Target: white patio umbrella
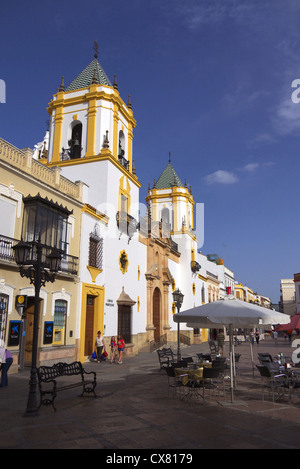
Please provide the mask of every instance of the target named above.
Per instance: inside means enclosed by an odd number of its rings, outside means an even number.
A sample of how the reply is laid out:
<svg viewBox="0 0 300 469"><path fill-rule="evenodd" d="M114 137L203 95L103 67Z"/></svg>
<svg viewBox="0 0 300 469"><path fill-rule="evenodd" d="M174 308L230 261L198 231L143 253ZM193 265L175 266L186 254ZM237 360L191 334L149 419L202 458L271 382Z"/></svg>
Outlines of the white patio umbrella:
<svg viewBox="0 0 300 469"><path fill-rule="evenodd" d="M220 328L227 325L229 329L230 357L230 375L231 401L233 402L234 398L233 393L233 381L234 377L233 368L233 328L251 328L258 327L261 329L270 329L272 325L283 324L287 322L288 315L250 303L245 302L237 299L234 296L230 295L223 299L174 314L173 318L176 323L186 323L188 327L199 328ZM252 361L253 363L253 356L251 348Z"/></svg>

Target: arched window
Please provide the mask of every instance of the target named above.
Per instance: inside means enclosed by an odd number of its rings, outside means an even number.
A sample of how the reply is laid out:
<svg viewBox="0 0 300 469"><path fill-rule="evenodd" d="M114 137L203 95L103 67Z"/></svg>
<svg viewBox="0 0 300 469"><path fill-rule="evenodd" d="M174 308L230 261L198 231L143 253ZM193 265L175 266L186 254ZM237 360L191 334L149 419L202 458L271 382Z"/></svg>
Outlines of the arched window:
<svg viewBox="0 0 300 469"><path fill-rule="evenodd" d="M119 133L119 140L118 157L122 158L121 157L125 158L125 136L123 131L121 130Z"/></svg>
<svg viewBox="0 0 300 469"><path fill-rule="evenodd" d="M119 136L118 155L118 159L121 164L127 169L129 169L129 163L125 156L125 136L123 131L122 130L119 132Z"/></svg>
<svg viewBox="0 0 300 469"><path fill-rule="evenodd" d="M170 229L170 216L169 209L165 207L162 210L161 215L161 219L162 223L165 228Z"/></svg>
<svg viewBox="0 0 300 469"><path fill-rule="evenodd" d="M82 145L81 147L82 141L82 125L79 121L79 123L76 123L72 129L72 132L71 139L69 142L70 149L69 151L71 160L72 159L81 158Z"/></svg>

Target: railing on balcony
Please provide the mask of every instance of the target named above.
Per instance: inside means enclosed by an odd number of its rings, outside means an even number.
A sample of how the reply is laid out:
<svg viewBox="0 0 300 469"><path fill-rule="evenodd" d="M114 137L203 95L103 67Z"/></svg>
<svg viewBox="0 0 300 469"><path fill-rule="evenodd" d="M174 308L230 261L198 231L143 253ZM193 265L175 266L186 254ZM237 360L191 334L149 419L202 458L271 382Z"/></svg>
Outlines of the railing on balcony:
<svg viewBox="0 0 300 469"><path fill-rule="evenodd" d="M0 263L1 260L9 262L15 262L14 252L12 247L19 242L19 240L1 235L0 236ZM77 275L78 271L78 257L72 256L68 254L63 254L60 271L68 274ZM48 247L44 246L42 256L42 260L46 265L46 260L52 249ZM34 258L34 253L33 251L31 258L35 259Z"/></svg>
<svg viewBox="0 0 300 469"><path fill-rule="evenodd" d="M118 211L116 215L116 219L118 228L120 232L120 238L122 233L126 234L129 237L128 244L129 242L136 231L139 230L140 225L136 219L128 214L127 212L122 211Z"/></svg>
<svg viewBox="0 0 300 469"><path fill-rule="evenodd" d="M174 242L171 238L171 249L176 252L179 252L178 245L178 243Z"/></svg>
<svg viewBox="0 0 300 469"><path fill-rule="evenodd" d="M192 260L191 263L191 269L193 273L194 274L195 274L200 271L201 267L199 263L196 261Z"/></svg>
<svg viewBox="0 0 300 469"><path fill-rule="evenodd" d="M7 261L14 261L14 252L12 248L18 241L18 240L1 235L0 236L0 259Z"/></svg>
<svg viewBox="0 0 300 469"><path fill-rule="evenodd" d="M123 157L125 156L119 155L118 158L119 163L127 170L129 170L129 162L128 160Z"/></svg>

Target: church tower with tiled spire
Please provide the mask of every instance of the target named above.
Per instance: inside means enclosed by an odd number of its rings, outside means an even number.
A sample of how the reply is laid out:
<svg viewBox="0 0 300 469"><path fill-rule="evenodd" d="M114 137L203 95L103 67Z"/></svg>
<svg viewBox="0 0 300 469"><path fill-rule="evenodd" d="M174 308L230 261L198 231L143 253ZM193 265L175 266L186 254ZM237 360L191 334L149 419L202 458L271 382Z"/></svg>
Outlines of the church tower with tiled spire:
<svg viewBox="0 0 300 469"><path fill-rule="evenodd" d="M98 61L98 51L95 52L94 59L66 88L62 77L61 85L49 105L48 110L50 118L49 164L63 166L82 163L88 159L104 157L111 157L114 162L123 166L134 177L134 167L132 157L132 150L133 130L136 124L131 107L130 96L126 105L119 94L116 76L112 84Z"/></svg>
<svg viewBox="0 0 300 469"><path fill-rule="evenodd" d="M171 157L169 154L169 162L157 181L155 181L151 190L149 188L146 200L150 209L153 221L161 221L164 225L169 227L171 235L176 236L186 233L193 234L194 226L194 215L193 217L194 202L191 191L186 184L182 183L171 162Z"/></svg>
<svg viewBox="0 0 300 469"><path fill-rule="evenodd" d="M145 287L143 277L137 284L136 279L139 272L145 272L146 247L139 242L138 233L139 203L139 190L141 185L136 175L132 151L133 130L136 125L129 96L127 105L119 94L116 75L111 83L98 60L98 47L92 60L67 87L64 79L49 105L48 110L50 117L48 160L44 164L55 168L63 176L72 181L82 181L83 191L82 219L74 222L81 225L80 271L78 276L82 298L77 310L80 321L80 348L79 355L81 360L92 353L93 345L97 331L101 330L105 336L123 335L125 341L134 343L137 332L145 331L145 321L139 312L139 308L145 308Z"/></svg>
<svg viewBox="0 0 300 469"><path fill-rule="evenodd" d="M147 288L149 293L153 284L162 292L161 297L162 305L168 305L174 315L176 311L171 289L167 291L166 286L171 284L173 292L178 286L184 295L184 308L192 307L198 299L195 295L198 281L196 277L200 267L197 261L197 241L194 230L194 202L191 190L180 179L171 162L171 157L169 154L169 162L158 179L154 181L153 187L148 189L146 200L148 207L148 225L150 225L151 238L148 249L148 266L149 278L152 283L148 282ZM169 316L167 321L165 316L157 314L157 308L153 299L153 322L156 332L159 328L167 332L169 327L173 322ZM153 274L155 265L164 267L159 274L161 285ZM155 251L151 258L149 254L151 247ZM155 289L153 295L155 299ZM166 259L168 260L165 267Z"/></svg>

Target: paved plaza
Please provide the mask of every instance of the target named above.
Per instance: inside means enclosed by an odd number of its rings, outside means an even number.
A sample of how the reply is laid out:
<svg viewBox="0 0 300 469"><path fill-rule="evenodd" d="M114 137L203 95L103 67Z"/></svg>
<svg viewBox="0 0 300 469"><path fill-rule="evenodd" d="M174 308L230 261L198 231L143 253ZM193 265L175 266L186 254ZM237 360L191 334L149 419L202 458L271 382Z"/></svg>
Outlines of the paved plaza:
<svg viewBox="0 0 300 469"><path fill-rule="evenodd" d="M295 398L291 406L285 397L274 404L267 393L264 402L261 398L261 381L257 372L252 376L249 343L242 343L235 351L241 354L240 370L234 404L230 404L230 394L228 390L226 396L214 397L205 404L201 400L189 402L175 398L169 390L167 377L164 371L159 371L157 353L142 353L132 358L126 357L122 365L106 363L86 363L85 368L89 371L97 371L97 399L90 396L79 398L79 388L59 393L56 400L57 412L50 407L42 407L37 417L24 417L28 393L29 370L9 376L9 387L0 389L0 449L105 449L116 455L118 451L139 449L158 450L163 454L169 450L184 451L206 449L300 449L300 398ZM277 347L272 338L267 338L258 345L254 345L254 360L258 365L257 352L269 352L273 355L281 352L290 357L293 351L290 341L280 338ZM196 353L208 351L208 344L201 344L182 348L182 355L196 357Z"/></svg>

